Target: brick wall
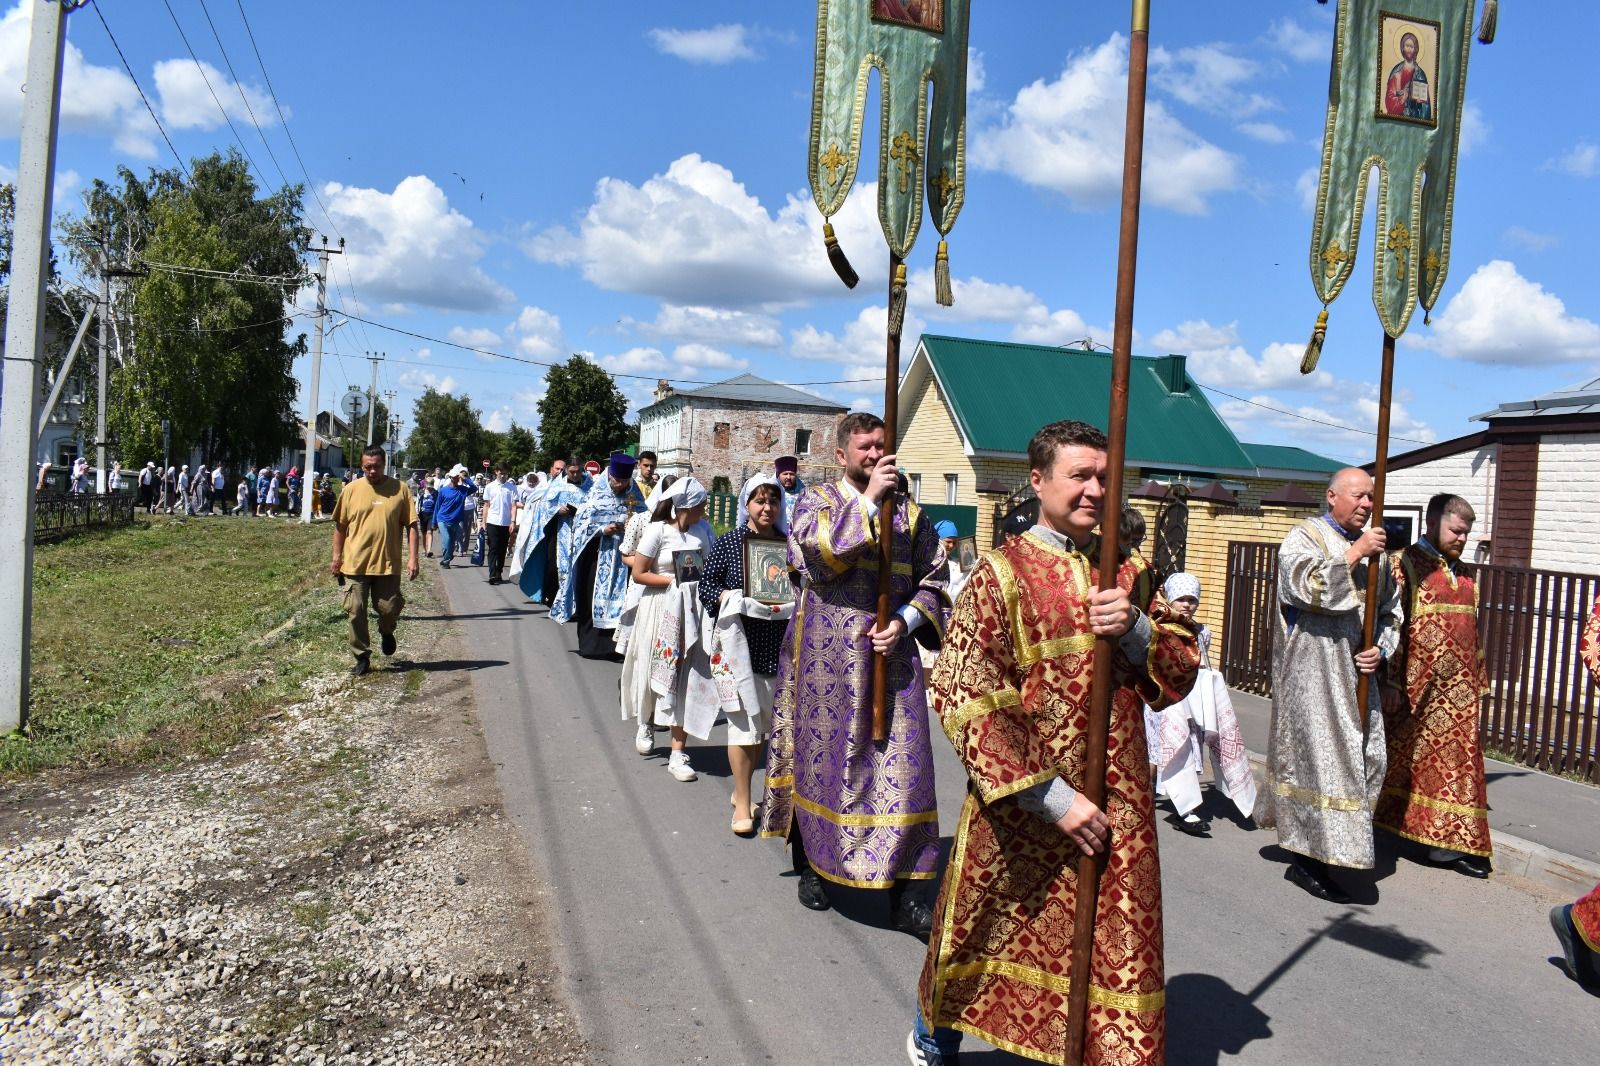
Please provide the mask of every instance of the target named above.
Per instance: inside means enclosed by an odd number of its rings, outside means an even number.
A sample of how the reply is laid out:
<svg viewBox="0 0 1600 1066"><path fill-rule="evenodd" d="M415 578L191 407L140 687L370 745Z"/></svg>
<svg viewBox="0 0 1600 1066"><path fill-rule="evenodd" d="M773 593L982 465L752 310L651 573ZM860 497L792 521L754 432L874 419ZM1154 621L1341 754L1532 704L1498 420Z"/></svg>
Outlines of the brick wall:
<svg viewBox="0 0 1600 1066"><path fill-rule="evenodd" d="M1533 518L1531 565L1536 568L1595 574L1600 573L1600 434L1550 434L1539 440L1536 503Z"/></svg>
<svg viewBox="0 0 1600 1066"><path fill-rule="evenodd" d="M718 478L726 478L729 491L737 492L746 477L760 470L770 471L776 457L795 453L800 461L802 479L811 484L837 477L834 449L835 433L844 413L794 406L756 406L726 401L699 401L687 396L677 419L676 435L669 431L656 439L674 439L675 447L662 448L662 473L691 473L710 489ZM796 447L797 430L810 432L809 448L802 453Z"/></svg>
<svg viewBox="0 0 1600 1066"><path fill-rule="evenodd" d="M1406 514L1414 519L1414 536L1422 533L1426 504L1435 493L1448 492L1461 496L1470 503L1477 515L1465 559L1479 559L1478 544L1492 539L1494 523L1493 505L1497 458L1497 444L1488 445L1404 469L1391 469L1387 474L1385 490L1385 514Z"/></svg>

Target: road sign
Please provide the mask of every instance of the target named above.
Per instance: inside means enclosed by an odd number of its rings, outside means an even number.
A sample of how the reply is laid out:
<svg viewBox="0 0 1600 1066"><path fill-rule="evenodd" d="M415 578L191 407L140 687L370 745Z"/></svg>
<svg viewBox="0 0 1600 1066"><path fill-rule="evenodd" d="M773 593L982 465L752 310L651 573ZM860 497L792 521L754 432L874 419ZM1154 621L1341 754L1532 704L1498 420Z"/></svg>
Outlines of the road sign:
<svg viewBox="0 0 1600 1066"><path fill-rule="evenodd" d="M369 403L367 395L362 392L353 390L346 393L342 399L340 406L347 419L358 419L367 413L369 409Z"/></svg>

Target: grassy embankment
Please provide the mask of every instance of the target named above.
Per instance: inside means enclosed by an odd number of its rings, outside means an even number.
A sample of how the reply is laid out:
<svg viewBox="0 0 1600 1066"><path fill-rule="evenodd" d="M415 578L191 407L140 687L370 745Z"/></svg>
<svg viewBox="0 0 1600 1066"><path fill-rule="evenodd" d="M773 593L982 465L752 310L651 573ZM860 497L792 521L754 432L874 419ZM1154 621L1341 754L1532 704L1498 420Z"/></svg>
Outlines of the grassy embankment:
<svg viewBox="0 0 1600 1066"><path fill-rule="evenodd" d="M0 736L0 777L14 777L47 768L172 760L195 754L216 754L246 737L258 720L294 698L305 679L343 669L348 663L339 593L326 572L331 527L282 520L219 518L184 521L140 516L134 528L82 536L35 549L31 716L25 735Z"/></svg>

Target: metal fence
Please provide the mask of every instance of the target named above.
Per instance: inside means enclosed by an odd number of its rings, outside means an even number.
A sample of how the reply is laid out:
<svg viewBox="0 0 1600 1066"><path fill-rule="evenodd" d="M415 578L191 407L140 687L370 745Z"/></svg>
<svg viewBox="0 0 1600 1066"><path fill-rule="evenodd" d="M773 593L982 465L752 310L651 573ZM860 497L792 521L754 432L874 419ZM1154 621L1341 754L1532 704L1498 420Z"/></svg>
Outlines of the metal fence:
<svg viewBox="0 0 1600 1066"><path fill-rule="evenodd" d="M1600 591L1600 576L1545 570L1486 565L1472 568L1479 585L1478 631L1491 687L1481 707L1481 731L1486 742L1522 764L1550 772L1574 774L1600 784L1600 692L1577 657L1581 631ZM1229 542L1222 670L1230 686L1271 697L1272 612L1276 610L1277 544Z"/></svg>
<svg viewBox="0 0 1600 1066"><path fill-rule="evenodd" d="M132 524L135 501L134 493L120 493L70 495L46 491L35 496L34 540L38 542L58 539L88 530L113 528Z"/></svg>

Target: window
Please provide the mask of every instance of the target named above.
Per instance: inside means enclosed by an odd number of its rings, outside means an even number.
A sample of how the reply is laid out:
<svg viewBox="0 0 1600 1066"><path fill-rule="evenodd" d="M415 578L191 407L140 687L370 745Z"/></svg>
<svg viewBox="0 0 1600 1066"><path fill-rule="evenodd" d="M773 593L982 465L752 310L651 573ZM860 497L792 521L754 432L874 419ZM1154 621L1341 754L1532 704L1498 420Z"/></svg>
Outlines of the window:
<svg viewBox="0 0 1600 1066"><path fill-rule="evenodd" d="M725 422L715 422L713 432L713 447L720 449L726 449L730 447L731 425Z"/></svg>
<svg viewBox="0 0 1600 1066"><path fill-rule="evenodd" d="M57 442L56 449L56 455L54 463L55 467L70 467L79 453L75 441L69 438Z"/></svg>
<svg viewBox="0 0 1600 1066"><path fill-rule="evenodd" d="M811 449L812 430L802 428L795 431L794 453L798 456L809 454Z"/></svg>
<svg viewBox="0 0 1600 1066"><path fill-rule="evenodd" d="M957 504L958 481L958 474L945 474L945 505L953 505Z"/></svg>
<svg viewBox="0 0 1600 1066"><path fill-rule="evenodd" d="M912 500L919 503L921 502L921 475L917 473L908 474L909 488L909 495Z"/></svg>

